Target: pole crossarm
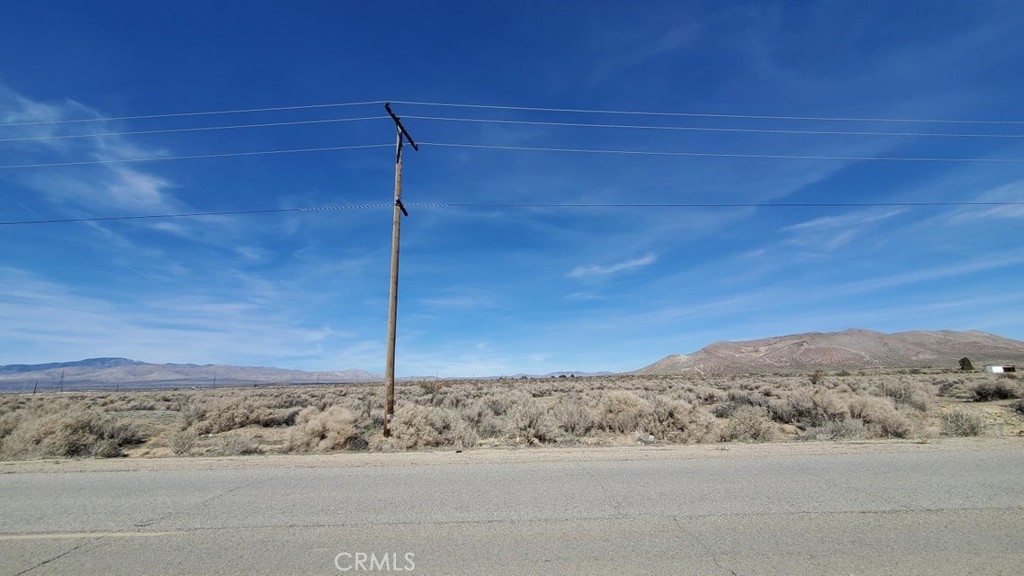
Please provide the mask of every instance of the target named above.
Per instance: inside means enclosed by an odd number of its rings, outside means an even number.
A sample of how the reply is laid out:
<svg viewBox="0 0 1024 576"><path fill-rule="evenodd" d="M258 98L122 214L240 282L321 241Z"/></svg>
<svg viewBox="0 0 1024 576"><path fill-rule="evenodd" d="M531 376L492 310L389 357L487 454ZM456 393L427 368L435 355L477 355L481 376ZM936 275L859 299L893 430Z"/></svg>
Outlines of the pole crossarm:
<svg viewBox="0 0 1024 576"><path fill-rule="evenodd" d="M390 105L390 101L385 104L385 109L396 125L400 133L417 152L420 149L403 125L400 118L393 111Z"/></svg>

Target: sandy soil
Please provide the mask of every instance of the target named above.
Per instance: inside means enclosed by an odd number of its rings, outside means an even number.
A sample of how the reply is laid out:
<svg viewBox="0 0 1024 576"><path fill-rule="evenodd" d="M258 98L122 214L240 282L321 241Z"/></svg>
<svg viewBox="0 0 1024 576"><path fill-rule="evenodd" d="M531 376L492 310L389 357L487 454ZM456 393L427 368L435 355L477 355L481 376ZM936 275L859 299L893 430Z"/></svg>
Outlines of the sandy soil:
<svg viewBox="0 0 1024 576"><path fill-rule="evenodd" d="M1024 451L1024 437L984 438L946 438L923 440L877 440L838 442L805 442L750 444L741 443L655 446L482 448L459 451L451 450L379 453L364 452L298 455L292 454L213 457L130 459L55 459L0 462L0 474L121 471L205 470L252 468L312 468L458 465L487 462L645 461L723 458L757 456L769 458L867 453L910 453L956 451Z"/></svg>

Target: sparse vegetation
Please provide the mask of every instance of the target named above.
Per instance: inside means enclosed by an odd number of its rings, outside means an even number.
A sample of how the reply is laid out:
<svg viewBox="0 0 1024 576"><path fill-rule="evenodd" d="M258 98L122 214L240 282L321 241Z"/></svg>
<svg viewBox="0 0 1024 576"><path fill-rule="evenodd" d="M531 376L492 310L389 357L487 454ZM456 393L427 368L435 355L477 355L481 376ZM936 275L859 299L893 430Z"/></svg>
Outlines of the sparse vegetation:
<svg viewBox="0 0 1024 576"><path fill-rule="evenodd" d="M942 433L948 436L977 436L983 433L986 427L984 418L977 414L971 413L959 408L942 414L940 418Z"/></svg>
<svg viewBox="0 0 1024 576"><path fill-rule="evenodd" d="M997 379L991 379L975 384L972 390L975 400L983 402L986 401L1001 400L1018 398L1021 396L1020 387L1017 383L1008 379L999 378Z"/></svg>
<svg viewBox="0 0 1024 576"><path fill-rule="evenodd" d="M379 386L363 385L80 393L0 394L0 458L235 455L373 450L463 449L478 446L522 446L576 444L755 442L790 440L844 440L866 438L905 438L938 434L957 436L1002 432L1006 425L986 426L981 404L970 402L1020 398L1020 381L978 373L912 374L861 374L830 378L802 375L726 376L614 376L565 378L399 382L392 438L382 437L382 392ZM1024 400L1008 406L1005 413L1023 424Z"/></svg>
<svg viewBox="0 0 1024 576"><path fill-rule="evenodd" d="M5 425L6 433L0 446L0 456L6 459L18 459L44 457L81 457L85 456L109 458L123 456L125 447L136 445L145 440L136 425L96 411L65 405L63 410L49 414L32 411L19 414L16 420L10 417Z"/></svg>
<svg viewBox="0 0 1024 576"><path fill-rule="evenodd" d="M768 417L768 412L764 407L748 405L738 408L732 416L722 433L722 440L729 441L764 442L772 441L776 436L776 427Z"/></svg>
<svg viewBox="0 0 1024 576"><path fill-rule="evenodd" d="M960 371L970 372L974 371L974 367L971 361L968 357L964 357L959 360Z"/></svg>

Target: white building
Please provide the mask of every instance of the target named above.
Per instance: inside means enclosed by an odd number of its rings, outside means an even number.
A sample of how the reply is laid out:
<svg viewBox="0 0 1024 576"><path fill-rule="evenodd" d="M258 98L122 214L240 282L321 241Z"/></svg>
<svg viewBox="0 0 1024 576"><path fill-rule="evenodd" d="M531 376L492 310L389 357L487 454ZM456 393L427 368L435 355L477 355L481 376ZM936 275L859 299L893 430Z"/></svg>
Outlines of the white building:
<svg viewBox="0 0 1024 576"><path fill-rule="evenodd" d="M995 365L987 365L984 370L988 373L994 373L998 374L1005 373L1015 372L1015 366Z"/></svg>

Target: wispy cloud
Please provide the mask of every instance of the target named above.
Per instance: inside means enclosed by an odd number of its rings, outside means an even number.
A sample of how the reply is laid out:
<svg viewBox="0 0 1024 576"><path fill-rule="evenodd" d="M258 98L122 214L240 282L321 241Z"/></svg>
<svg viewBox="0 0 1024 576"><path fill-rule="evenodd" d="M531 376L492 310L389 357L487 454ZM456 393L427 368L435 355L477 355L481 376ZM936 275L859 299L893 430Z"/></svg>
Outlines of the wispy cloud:
<svg viewBox="0 0 1024 576"><path fill-rule="evenodd" d="M1012 205L986 206L973 206L957 210L949 219L949 223L955 224L972 223L982 220L995 219L1011 219L1024 218L1024 205L1016 204ZM972 201L981 203L1020 202L1024 201L1024 180L1020 180L978 194Z"/></svg>
<svg viewBox="0 0 1024 576"><path fill-rule="evenodd" d="M643 267L651 265L657 261L657 256L653 253L649 253L641 257L608 265L583 265L575 267L568 275L569 277L578 278L584 277L608 275Z"/></svg>
<svg viewBox="0 0 1024 576"><path fill-rule="evenodd" d="M832 216L822 217L781 228L781 232L790 233L790 238L786 241L788 245L807 248L812 248L817 251L833 251L850 243L856 238L871 229L875 224L895 217L901 214L906 210L890 210L885 212L871 211L865 211L839 216Z"/></svg>
<svg viewBox="0 0 1024 576"><path fill-rule="evenodd" d="M485 308L491 308L495 306L495 298L493 294L478 288L466 286L457 286L440 290L440 294L419 299L420 304L430 307L466 310L471 310Z"/></svg>
<svg viewBox="0 0 1024 576"><path fill-rule="evenodd" d="M594 40L600 43L601 52L606 53L598 62L592 74L591 81L595 83L604 82L629 69L660 57L667 55L691 45L699 39L703 28L699 23L688 22L681 24L674 24L666 28L657 29L647 29L639 32L633 31L629 33L618 31L611 35L605 34Z"/></svg>
<svg viewBox="0 0 1024 576"><path fill-rule="evenodd" d="M0 341L5 342L7 356L16 354L20 361L45 361L49 358L80 358L110 355L125 355L136 359L166 362L223 362L225 358L246 359L259 364L261 357L274 358L277 363L283 356L301 359L320 355L329 342L336 349L354 335L326 327L302 327L284 311L279 300L265 302L259 294L237 296L230 299L185 294L174 298L129 298L118 300L85 295L71 287L14 268L0 268Z"/></svg>

